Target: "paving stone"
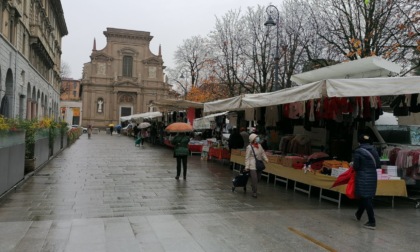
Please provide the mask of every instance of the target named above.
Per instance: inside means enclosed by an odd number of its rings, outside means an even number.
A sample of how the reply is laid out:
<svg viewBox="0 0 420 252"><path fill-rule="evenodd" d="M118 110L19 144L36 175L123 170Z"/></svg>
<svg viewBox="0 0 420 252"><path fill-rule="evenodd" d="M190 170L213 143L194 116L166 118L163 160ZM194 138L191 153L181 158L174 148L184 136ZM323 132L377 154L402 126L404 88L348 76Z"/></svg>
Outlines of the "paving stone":
<svg viewBox="0 0 420 252"><path fill-rule="evenodd" d="M396 208L392 209L389 204L374 204L378 227L375 231L363 229L362 225L366 215L360 223L352 220L356 205L351 201L344 201L340 210L335 203L319 201L318 197L311 197L265 181L260 182L258 199L254 199L249 192L245 193L239 187L235 192L231 192L231 180L237 174L229 169L228 162L203 161L196 155L188 158L188 177L186 181L174 179L176 171L172 151L166 147L146 144L141 148L132 146L132 139L122 136L111 136L100 133L88 141L86 134L50 161L45 167L0 203L0 251L64 251L68 252L90 251L252 251L326 251L321 246L297 233L303 234L338 251L396 251L418 251L417 238L420 216L415 208L406 201L397 199Z"/></svg>

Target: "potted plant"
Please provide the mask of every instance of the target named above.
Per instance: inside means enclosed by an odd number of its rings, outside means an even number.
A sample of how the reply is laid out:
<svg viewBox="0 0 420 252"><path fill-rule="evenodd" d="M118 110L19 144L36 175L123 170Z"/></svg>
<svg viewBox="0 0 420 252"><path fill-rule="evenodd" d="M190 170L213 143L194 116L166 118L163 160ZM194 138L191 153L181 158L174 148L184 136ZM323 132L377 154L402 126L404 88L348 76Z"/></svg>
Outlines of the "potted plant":
<svg viewBox="0 0 420 252"><path fill-rule="evenodd" d="M7 118L0 115L0 158L1 162L0 169L0 176L2 179L2 183L0 183L0 194L6 191L12 187L22 179L24 175L24 167L25 145L25 135L24 131L20 128L19 121L15 119Z"/></svg>

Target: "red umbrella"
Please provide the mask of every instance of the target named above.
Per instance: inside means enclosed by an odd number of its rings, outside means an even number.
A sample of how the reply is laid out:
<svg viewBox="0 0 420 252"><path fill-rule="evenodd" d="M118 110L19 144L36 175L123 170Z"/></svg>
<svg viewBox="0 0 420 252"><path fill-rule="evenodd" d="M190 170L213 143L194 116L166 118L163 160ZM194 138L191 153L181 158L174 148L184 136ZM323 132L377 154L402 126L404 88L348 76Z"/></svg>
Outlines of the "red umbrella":
<svg viewBox="0 0 420 252"><path fill-rule="evenodd" d="M189 132L193 131L193 129L191 125L187 123L179 122L175 122L177 123L173 123L166 127L165 131L170 132Z"/></svg>
<svg viewBox="0 0 420 252"><path fill-rule="evenodd" d="M349 168L348 170L343 173L339 175L334 183L331 187L332 188L341 185L347 184L352 176L354 176L355 171L354 170L353 168Z"/></svg>

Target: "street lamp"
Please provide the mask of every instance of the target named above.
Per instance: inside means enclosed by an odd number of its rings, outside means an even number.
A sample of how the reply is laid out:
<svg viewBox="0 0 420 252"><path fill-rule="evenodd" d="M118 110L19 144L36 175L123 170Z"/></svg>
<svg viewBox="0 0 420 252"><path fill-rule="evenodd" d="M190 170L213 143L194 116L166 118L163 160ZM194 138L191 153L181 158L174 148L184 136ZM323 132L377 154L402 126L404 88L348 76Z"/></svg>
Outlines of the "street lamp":
<svg viewBox="0 0 420 252"><path fill-rule="evenodd" d="M276 47L274 59L275 67L275 77L274 90L276 91L280 89L279 78L279 59L280 61L279 53L279 27L277 27L279 22L279 12L277 8L273 5L269 5L266 9L266 14L267 12L268 17L267 21L263 25L268 27L268 28L272 26L276 26L276 32L277 30L276 37ZM277 17L275 21L273 18L273 16Z"/></svg>

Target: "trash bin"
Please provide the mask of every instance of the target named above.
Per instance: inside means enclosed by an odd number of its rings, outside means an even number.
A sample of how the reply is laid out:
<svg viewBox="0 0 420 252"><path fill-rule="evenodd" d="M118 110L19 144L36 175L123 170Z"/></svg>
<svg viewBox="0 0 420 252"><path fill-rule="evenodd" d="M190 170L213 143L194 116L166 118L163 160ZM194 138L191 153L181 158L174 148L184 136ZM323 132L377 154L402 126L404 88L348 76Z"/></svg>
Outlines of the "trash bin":
<svg viewBox="0 0 420 252"><path fill-rule="evenodd" d="M107 129L106 127L106 134L111 134L109 126Z"/></svg>

